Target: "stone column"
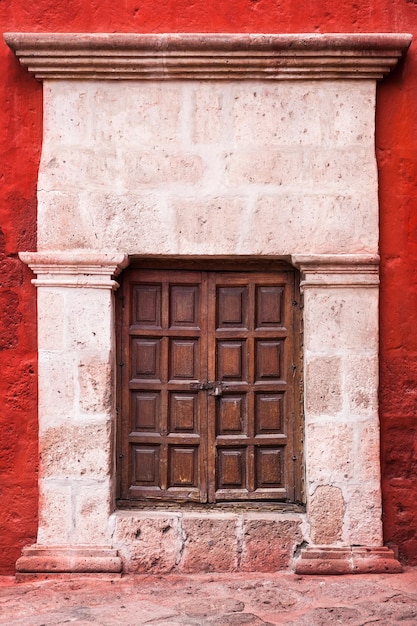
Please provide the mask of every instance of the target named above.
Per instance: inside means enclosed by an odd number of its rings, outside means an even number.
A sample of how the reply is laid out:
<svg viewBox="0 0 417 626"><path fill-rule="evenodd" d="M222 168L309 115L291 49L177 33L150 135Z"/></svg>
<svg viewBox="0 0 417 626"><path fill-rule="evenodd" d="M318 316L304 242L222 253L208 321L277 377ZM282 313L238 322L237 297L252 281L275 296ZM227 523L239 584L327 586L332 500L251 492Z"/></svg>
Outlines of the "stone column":
<svg viewBox="0 0 417 626"><path fill-rule="evenodd" d="M310 546L303 550L296 567L297 573L340 573L376 571L400 571L400 564L394 558L392 551L382 546L382 514L380 478L378 396L378 257L370 255L300 255L293 257L293 262L301 271L301 287L304 299L304 381L306 479L307 513L310 530Z"/></svg>
<svg viewBox="0 0 417 626"><path fill-rule="evenodd" d="M115 408L113 395L114 359L114 332L113 291L119 286L113 278L128 263L125 254L86 251L66 252L23 253L19 256L38 276L32 282L38 289L39 397L39 435L40 457L39 480L39 519L37 543L25 549L16 566L18 572L117 572L121 570L121 560L111 546L110 515L114 508L113 469Z"/></svg>

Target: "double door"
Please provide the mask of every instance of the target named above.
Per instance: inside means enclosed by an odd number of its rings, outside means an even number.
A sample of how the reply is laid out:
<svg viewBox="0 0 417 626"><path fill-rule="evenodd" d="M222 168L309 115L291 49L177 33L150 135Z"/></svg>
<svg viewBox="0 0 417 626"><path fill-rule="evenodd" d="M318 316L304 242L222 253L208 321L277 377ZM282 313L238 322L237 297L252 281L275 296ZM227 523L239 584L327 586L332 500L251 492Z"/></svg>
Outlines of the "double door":
<svg viewBox="0 0 417 626"><path fill-rule="evenodd" d="M297 351L296 343L298 310L294 271L213 271L133 269L127 271L122 284L119 337L120 379L118 457L120 485L119 496L120 502L151 501L190 501L205 502L266 500L296 501L299 481L298 422L296 414L298 390Z"/></svg>

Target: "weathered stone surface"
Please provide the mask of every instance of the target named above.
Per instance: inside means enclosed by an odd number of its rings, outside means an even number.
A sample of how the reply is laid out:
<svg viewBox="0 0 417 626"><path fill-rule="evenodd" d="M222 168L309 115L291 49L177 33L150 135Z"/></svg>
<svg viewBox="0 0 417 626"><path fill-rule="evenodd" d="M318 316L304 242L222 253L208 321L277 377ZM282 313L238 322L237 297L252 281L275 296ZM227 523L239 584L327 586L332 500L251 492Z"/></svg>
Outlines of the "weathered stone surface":
<svg viewBox="0 0 417 626"><path fill-rule="evenodd" d="M178 515L169 516L165 513L159 514L118 513L115 520L115 532L113 538L113 544L118 550L123 562L123 571L130 573L168 573L175 569L180 560L183 542L182 532Z"/></svg>
<svg viewBox="0 0 417 626"><path fill-rule="evenodd" d="M232 116L234 127L234 138L237 144L252 145L319 145L323 139L322 130L317 111L322 114L325 95L318 83L306 85L301 83L295 84L276 84L254 83L249 86L233 86L233 103ZM314 110L316 114L312 115Z"/></svg>
<svg viewBox="0 0 417 626"><path fill-rule="evenodd" d="M110 421L101 422L68 424L49 428L42 433L39 443L40 448L41 470L43 477L64 479L73 478L88 480L93 479L103 479L109 476L111 472L111 449L109 444L112 430Z"/></svg>
<svg viewBox="0 0 417 626"><path fill-rule="evenodd" d="M307 477L308 483L344 483L351 480L354 474L354 451L353 447L354 437L354 425L348 423L328 422L308 424L306 431L307 459L308 457Z"/></svg>
<svg viewBox="0 0 417 626"><path fill-rule="evenodd" d="M64 329L63 322L65 307L65 300L63 294L53 290L42 289L38 291L38 311L42 312L38 319L38 338L39 344L43 346L44 351L58 352L64 350Z"/></svg>
<svg viewBox="0 0 417 626"><path fill-rule="evenodd" d="M317 354L346 352L353 355L363 353L377 355L378 343L378 293L377 289L368 288L364 289L359 288L355 289L342 287L337 289L309 289L305 295L304 322L304 329L305 349Z"/></svg>
<svg viewBox="0 0 417 626"><path fill-rule="evenodd" d="M53 352L40 349L38 357L39 379L39 412L42 417L40 421L40 428L41 432L50 425L54 425L58 421L62 421L62 418L67 418L73 414L75 397L74 390L75 368L75 359L74 354L63 352Z"/></svg>
<svg viewBox="0 0 417 626"><path fill-rule="evenodd" d="M81 547L47 547L36 544L23 549L22 557L18 560L17 567L17 571L21 573L38 573L47 574L74 573L89 574L105 572L110 573L117 573L121 571L121 561L116 551L108 548L91 546L85 545Z"/></svg>
<svg viewBox="0 0 417 626"><path fill-rule="evenodd" d="M306 367L306 376L309 382L306 392L306 411L308 416L314 416L325 415L334 417L341 413L343 406L343 399L342 386L343 382L342 371L342 361L340 357L317 357L315 358L307 358Z"/></svg>
<svg viewBox="0 0 417 626"><path fill-rule="evenodd" d="M129 576L107 575L64 575L54 574L39 580L21 577L18 585L12 577L1 580L2 615L0 622L5 626L14 622L22 626L37 624L108 624L112 626L123 624L155 624L159 626L215 624L219 626L248 624L253 626L285 624L291 626L328 626L333 623L345 626L356 626L367 623L388 626L395 624L414 626L417 614L417 569L409 568L400 575L388 576L384 574L358 574L346 577L334 576L294 576L287 573L255 574L248 573L162 576L158 575ZM68 551L67 557L76 555L80 559L87 554L98 559L98 551L88 550ZM114 559L112 552L103 550L101 554ZM39 555L47 556L47 552L39 550Z"/></svg>
<svg viewBox="0 0 417 626"><path fill-rule="evenodd" d="M267 518L261 516L256 519L244 518L242 529L242 550L240 558L240 571L272 572L289 568L297 545L302 543L301 520L282 520L274 516Z"/></svg>
<svg viewBox="0 0 417 626"><path fill-rule="evenodd" d="M395 557L393 551L385 547L354 547L347 548L333 548L327 547L321 548L309 547L301 551L300 557L296 564L295 572L299 574L324 574L328 575L374 573L398 573L402 571L401 565Z"/></svg>
<svg viewBox="0 0 417 626"><path fill-rule="evenodd" d="M175 219L175 231L178 237L178 252L184 254L191 249L196 255L200 252L208 254L218 254L222 251L227 254L235 250L239 243L240 235L239 230L230 228L230 224L239 222L242 218L242 210L245 206L245 201L238 197L219 196L201 199L197 197L189 198L176 198L172 202Z"/></svg>
<svg viewBox="0 0 417 626"><path fill-rule="evenodd" d="M348 544L353 545L374 546L378 547L382 545L383 538L382 533L382 524L381 489L379 481L369 481L368 483L362 482L355 484L348 485L344 488L345 498L348 504L349 517L347 526L344 529L344 539Z"/></svg>
<svg viewBox="0 0 417 626"><path fill-rule="evenodd" d="M111 144L119 146L168 145L179 139L180 134L179 121L182 99L182 93L183 87L181 82L166 84L153 81L142 83L127 83L113 82L94 83L93 88L93 108L98 114L95 119L93 134L95 144ZM122 101L124 106L119 106Z"/></svg>
<svg viewBox="0 0 417 626"><path fill-rule="evenodd" d="M183 518L183 528L185 535L184 549L180 566L180 571L189 572L229 572L237 570L238 560L238 543L236 533L236 524L237 520L236 516L220 517L194 517L188 516Z"/></svg>
<svg viewBox="0 0 417 626"><path fill-rule="evenodd" d="M38 192L38 250L67 250L92 247L93 235L92 231L93 227L89 212L83 212L80 206L80 198L73 190L59 191L44 191L41 185Z"/></svg>
<svg viewBox="0 0 417 626"><path fill-rule="evenodd" d="M329 545L333 544L342 539L343 520L345 509L343 496L339 487L327 486L319 486L309 500L309 519L311 527L311 541L316 544Z"/></svg>
<svg viewBox="0 0 417 626"><path fill-rule="evenodd" d="M351 355L348 360L345 367L345 396L348 400L349 410L351 414L359 416L367 416L376 415L378 406L377 387L374 382L378 380L378 360L377 356L359 355Z"/></svg>
<svg viewBox="0 0 417 626"><path fill-rule="evenodd" d="M73 526L72 509L72 497L70 485L63 485L58 482L50 481L44 479L40 481L39 506L38 543L46 545L64 545L70 543Z"/></svg>
<svg viewBox="0 0 417 626"><path fill-rule="evenodd" d="M108 480L94 482L90 481L89 485L78 484L73 487L74 526L73 537L73 543L77 544L96 545L109 545L110 541L109 522L109 517L113 509L113 505L112 490Z"/></svg>
<svg viewBox="0 0 417 626"><path fill-rule="evenodd" d="M110 414L112 407L112 368L107 353L100 355L87 355L81 358L78 367L79 399L79 404L80 412L91 413L89 414L105 413Z"/></svg>
<svg viewBox="0 0 417 626"><path fill-rule="evenodd" d="M99 289L79 288L72 290L71 295L68 294L66 305L66 314L64 323L66 328L66 344L69 349L80 351L87 349L95 352L109 350L109 352L112 347L110 336L112 320L112 310L111 293L109 289ZM99 316L91 312L100 312Z"/></svg>

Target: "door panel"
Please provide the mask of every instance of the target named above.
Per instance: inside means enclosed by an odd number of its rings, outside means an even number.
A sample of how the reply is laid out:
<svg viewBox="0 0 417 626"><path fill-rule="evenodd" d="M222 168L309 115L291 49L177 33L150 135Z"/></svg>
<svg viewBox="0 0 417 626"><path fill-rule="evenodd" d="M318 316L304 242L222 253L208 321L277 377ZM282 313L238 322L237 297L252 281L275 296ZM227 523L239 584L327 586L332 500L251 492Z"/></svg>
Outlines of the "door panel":
<svg viewBox="0 0 417 626"><path fill-rule="evenodd" d="M157 500L195 501L260 500L295 501L294 459L297 445L294 437L295 401L298 391L295 381L295 277L292 271L208 272L189 270L165 270L133 269L126 272L121 291L123 303L120 328L121 365L121 424L119 441L120 499L124 501Z"/></svg>

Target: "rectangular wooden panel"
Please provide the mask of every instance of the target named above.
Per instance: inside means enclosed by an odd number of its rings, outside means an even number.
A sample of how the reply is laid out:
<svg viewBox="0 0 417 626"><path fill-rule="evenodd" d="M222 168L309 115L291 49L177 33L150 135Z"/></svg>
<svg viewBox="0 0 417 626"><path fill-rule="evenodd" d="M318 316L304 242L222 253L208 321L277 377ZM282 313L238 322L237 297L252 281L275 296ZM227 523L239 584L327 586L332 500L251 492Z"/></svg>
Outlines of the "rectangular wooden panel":
<svg viewBox="0 0 417 626"><path fill-rule="evenodd" d="M280 379L282 372L282 364L281 366L283 346L281 341L268 340L260 339L255 342L256 374L256 380L259 381L274 379Z"/></svg>
<svg viewBox="0 0 417 626"><path fill-rule="evenodd" d="M161 303L162 287L160 284L156 285L135 285L133 289L132 323L132 324L143 327L161 328Z"/></svg>
<svg viewBox="0 0 417 626"><path fill-rule="evenodd" d="M170 289L170 327L190 327L194 328L198 327L199 299L199 287L196 285L173 285Z"/></svg>
<svg viewBox="0 0 417 626"><path fill-rule="evenodd" d="M194 447L169 446L169 482L168 487L198 487L198 449Z"/></svg>
<svg viewBox="0 0 417 626"><path fill-rule="evenodd" d="M170 360L169 377L170 380L190 380L197 379L198 347L198 340L188 339L171 339L169 347Z"/></svg>
<svg viewBox="0 0 417 626"><path fill-rule="evenodd" d="M197 394L170 392L169 397L169 408L168 412L169 420L169 432L174 433L198 433L198 401Z"/></svg>
<svg viewBox="0 0 417 626"><path fill-rule="evenodd" d="M262 435L274 433L283 433L284 393L279 394L273 393L260 392L255 394L255 433L258 435Z"/></svg>
<svg viewBox="0 0 417 626"><path fill-rule="evenodd" d="M246 398L245 394L225 394L219 398L216 404L217 412L217 420L216 435L227 435L231 434L236 435L241 435L245 434L246 420L247 411Z"/></svg>
<svg viewBox="0 0 417 626"><path fill-rule="evenodd" d="M134 431L138 431L159 432L160 426L160 392L132 392L132 411L133 415L132 424Z"/></svg>
<svg viewBox="0 0 417 626"><path fill-rule="evenodd" d="M133 457L132 455L133 465L132 472L134 485L153 486L159 486L159 473L160 451L159 446L142 446L138 445L133 447Z"/></svg>
<svg viewBox="0 0 417 626"><path fill-rule="evenodd" d="M265 328L278 327L282 325L284 317L284 313L283 309L284 305L284 287L280 286L274 286L258 285L256 288L256 328L261 329Z"/></svg>
<svg viewBox="0 0 417 626"><path fill-rule="evenodd" d="M217 375L216 380L243 381L246 375L246 360L245 341L219 341L217 345Z"/></svg>
<svg viewBox="0 0 417 626"><path fill-rule="evenodd" d="M219 489L225 489L229 488L240 489L244 489L245 485L245 470L246 466L245 457L246 452L244 448L239 449L221 449L218 451L217 468L217 484Z"/></svg>
<svg viewBox="0 0 417 626"><path fill-rule="evenodd" d="M220 287L217 291L217 328L247 328L247 310L248 298L247 287L243 286L237 286L235 287Z"/></svg>
<svg viewBox="0 0 417 626"><path fill-rule="evenodd" d="M268 448L258 448L255 455L256 463L256 489L265 488L277 488L283 486L282 455L282 450L279 448Z"/></svg>
<svg viewBox="0 0 417 626"><path fill-rule="evenodd" d="M157 338L136 338L133 340L132 351L132 378L137 379L144 379L161 380L161 364L160 360L161 352L161 341Z"/></svg>

